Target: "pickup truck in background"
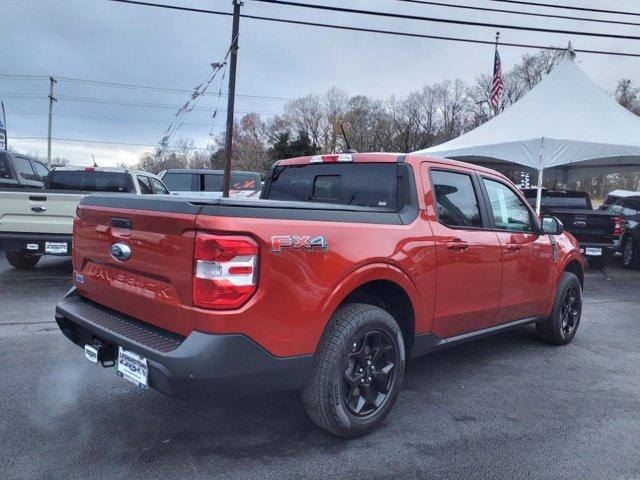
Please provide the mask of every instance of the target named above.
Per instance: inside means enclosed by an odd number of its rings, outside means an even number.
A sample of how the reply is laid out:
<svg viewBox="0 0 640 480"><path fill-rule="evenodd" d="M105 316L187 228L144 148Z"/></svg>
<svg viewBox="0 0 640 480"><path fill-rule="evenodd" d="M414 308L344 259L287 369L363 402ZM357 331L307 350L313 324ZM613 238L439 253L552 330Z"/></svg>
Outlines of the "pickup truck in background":
<svg viewBox="0 0 640 480"><path fill-rule="evenodd" d="M591 268L601 269L606 266L610 258L619 248L619 241L622 229L620 217L610 211L594 210L589 196L586 192L562 190L551 190L543 189L542 194L541 213L554 216L561 220L566 231L570 232L580 243L580 251L586 258ZM535 207L537 189L524 189L523 192L530 204Z"/></svg>
<svg viewBox="0 0 640 480"><path fill-rule="evenodd" d="M0 189L0 251L4 251L8 261L14 268L23 269L33 268L43 255L71 255L73 221L78 203L89 193L96 192L147 194L169 194L168 190L158 178L152 174L119 168L75 167L62 167L51 170L45 179L45 189Z"/></svg>
<svg viewBox="0 0 640 480"><path fill-rule="evenodd" d="M169 169L161 172L157 175L170 190L172 195L194 198L221 198L223 188L223 171L206 169ZM230 177L230 197L259 198L261 191L261 177L258 172L240 171L232 171Z"/></svg>
<svg viewBox="0 0 640 480"><path fill-rule="evenodd" d="M261 199L192 199L172 196L92 195L82 199L74 225L74 288L57 304L55 316L60 329L94 364L115 365L116 374L142 388L150 387L174 396L226 395L301 388L306 411L319 426L338 436L353 437L371 432L390 412L400 390L407 360L441 348L524 325L536 325L539 339L559 345L570 343L580 322L584 262L576 241L553 216L539 219L516 187L496 171L455 161L414 155L360 153L312 156L278 161L268 175Z"/></svg>
<svg viewBox="0 0 640 480"><path fill-rule="evenodd" d="M26 156L5 151L0 151L0 189L5 188L29 188L34 189L43 188L44 181L50 170L41 162L30 158Z"/></svg>

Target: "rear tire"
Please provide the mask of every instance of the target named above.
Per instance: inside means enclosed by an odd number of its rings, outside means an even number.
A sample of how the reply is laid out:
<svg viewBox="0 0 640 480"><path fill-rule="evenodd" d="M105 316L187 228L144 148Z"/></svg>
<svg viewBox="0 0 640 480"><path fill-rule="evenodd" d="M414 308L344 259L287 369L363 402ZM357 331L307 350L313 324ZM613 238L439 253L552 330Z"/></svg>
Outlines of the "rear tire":
<svg viewBox="0 0 640 480"><path fill-rule="evenodd" d="M582 288L579 280L577 276L570 272L564 272L558 285L554 301L552 313L550 317L547 321L536 324L538 338L543 341L556 345L565 345L571 342L575 335L579 325L581 317L582 301Z"/></svg>
<svg viewBox="0 0 640 480"><path fill-rule="evenodd" d="M587 259L589 264L590 268L595 269L604 269L607 265L609 260L609 256L605 253L602 257L590 257Z"/></svg>
<svg viewBox="0 0 640 480"><path fill-rule="evenodd" d="M622 251L623 265L627 268L631 268L636 269L640 268L640 257L639 253L635 247L633 237L629 236L624 240Z"/></svg>
<svg viewBox="0 0 640 480"><path fill-rule="evenodd" d="M339 308L333 315L319 343L314 359L311 376L302 391L302 399L308 415L318 426L335 435L347 438L358 437L372 432L388 415L396 400L403 379L405 363L405 346L400 327L391 315L380 308L365 304L349 304Z"/></svg>
<svg viewBox="0 0 640 480"><path fill-rule="evenodd" d="M18 251L10 251L5 254L10 265L17 269L24 270L28 270L34 268L40 260L40 256L38 256Z"/></svg>

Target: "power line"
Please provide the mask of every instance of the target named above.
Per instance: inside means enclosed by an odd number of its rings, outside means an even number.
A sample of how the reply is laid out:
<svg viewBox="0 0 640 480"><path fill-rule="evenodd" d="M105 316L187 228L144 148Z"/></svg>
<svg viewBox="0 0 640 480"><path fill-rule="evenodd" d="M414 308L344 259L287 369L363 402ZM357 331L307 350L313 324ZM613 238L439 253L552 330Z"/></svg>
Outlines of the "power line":
<svg viewBox="0 0 640 480"><path fill-rule="evenodd" d="M166 87L145 85L113 82L60 76L55 76L56 80L68 83L82 84L109 87L137 90L154 91L168 93L191 94L194 89L185 89ZM237 98L252 100L263 100L286 101L294 100L295 98L289 97L241 94L236 94ZM41 80L48 79L48 76L36 75L20 75L0 74L0 80L4 79L13 80L11 79L30 80ZM218 97L218 94L204 92L201 96ZM228 95L223 92L222 96Z"/></svg>
<svg viewBox="0 0 640 480"><path fill-rule="evenodd" d="M586 7L580 7L537 2L524 1L518 0L490 0L495 2L515 4L530 6L544 7L580 11L585 11L599 13L615 14L636 16L640 16L640 12L628 12L605 9L601 9Z"/></svg>
<svg viewBox="0 0 640 480"><path fill-rule="evenodd" d="M611 24L634 26L640 26L640 23L624 21L622 20L600 19L584 17L578 17L567 15L548 14L504 9L454 4L422 0L397 0L397 1L415 4L452 8L477 11L502 13L526 16L561 19L566 20L592 22L596 23Z"/></svg>
<svg viewBox="0 0 640 480"><path fill-rule="evenodd" d="M90 97L63 95L58 95L58 99L75 102L84 102L124 106L130 106L148 108L173 109L180 108L182 105L170 104L166 104L146 102L139 102L123 100L107 99ZM239 113L250 113L273 114L280 113L275 111L238 110ZM200 108L194 108L194 111L199 111L214 112L215 108L205 107Z"/></svg>
<svg viewBox="0 0 640 480"><path fill-rule="evenodd" d="M640 40L640 36L625 35L583 31L556 29L537 27L529 27L517 25L503 24L450 19L435 17L427 17L414 15L375 11L315 4L301 3L285 0L251 0L255 2L290 6L318 10L391 18L432 22L457 25L487 27L545 33L563 34L605 38L610 38L630 40Z"/></svg>
<svg viewBox="0 0 640 480"><path fill-rule="evenodd" d="M154 120L149 120L118 117L94 116L90 115L64 114L54 113L53 117L66 117L112 121L123 122L144 123L159 124L166 125L168 121ZM195 126L218 127L224 126L221 124L217 124L211 125L210 123L192 122L184 122L183 126ZM38 116L47 115L47 112L14 112L10 114L13 116L17 115L22 116Z"/></svg>
<svg viewBox="0 0 640 480"><path fill-rule="evenodd" d="M440 36L379 29L349 26L271 17L253 15L241 14L242 18L303 26L309 26L334 29L338 30L359 32L411 38L431 39L483 45L494 45L494 41L447 36ZM108 1L175 10L198 11L198 13L203 13L229 16L232 14L225 12L220 12L211 10L195 9L157 3L132 0L108 0ZM587 49L574 49L575 52L580 53L606 55L640 58L640 54L634 53ZM544 50L559 50L559 48L551 46L508 42L501 42L501 46L506 47L524 48Z"/></svg>
<svg viewBox="0 0 640 480"><path fill-rule="evenodd" d="M53 141L63 142L84 143L131 146L136 146L158 148L158 144L149 144L133 142L109 141L86 139L62 138L52 138ZM11 139L22 140L47 140L47 137L17 136L12 136ZM210 152L219 149L215 147L211 148L203 147L188 147L189 150L194 150ZM239 148L234 148L234 151L257 152L264 153L264 150L259 149ZM175 145L170 145L165 148L172 149L182 149L186 147Z"/></svg>

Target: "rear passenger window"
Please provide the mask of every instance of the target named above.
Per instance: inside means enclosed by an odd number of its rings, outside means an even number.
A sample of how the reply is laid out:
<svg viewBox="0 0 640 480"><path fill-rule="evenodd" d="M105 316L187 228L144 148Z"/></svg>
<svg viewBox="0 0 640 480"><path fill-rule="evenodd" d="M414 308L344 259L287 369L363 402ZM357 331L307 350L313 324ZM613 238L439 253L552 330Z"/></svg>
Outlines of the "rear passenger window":
<svg viewBox="0 0 640 480"><path fill-rule="evenodd" d="M18 173L23 179L28 180L36 180L34 171L29 160L25 158L21 157L14 157L14 165Z"/></svg>
<svg viewBox="0 0 640 480"><path fill-rule="evenodd" d="M474 188L471 177L467 174L433 170L431 175L438 219L442 223L449 226L464 227L482 227L477 197Z"/></svg>
<svg viewBox="0 0 640 480"><path fill-rule="evenodd" d="M501 183L487 179L483 179L489 198L491 210L492 210L496 229L514 231L523 231L528 232L533 230L532 225L531 213L522 200L508 187Z"/></svg>

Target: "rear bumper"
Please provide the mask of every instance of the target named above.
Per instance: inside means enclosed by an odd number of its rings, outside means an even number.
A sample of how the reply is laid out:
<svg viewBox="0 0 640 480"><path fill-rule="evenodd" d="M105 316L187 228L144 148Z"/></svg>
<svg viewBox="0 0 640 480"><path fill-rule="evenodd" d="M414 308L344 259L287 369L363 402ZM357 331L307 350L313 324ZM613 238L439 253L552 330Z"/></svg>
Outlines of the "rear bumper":
<svg viewBox="0 0 640 480"><path fill-rule="evenodd" d="M73 288L56 306L56 322L66 337L81 347L98 341L111 346L120 346L148 358L149 370L149 386L166 394L180 397L221 396L294 389L300 388L308 377L312 362L312 355L286 358L274 357L246 336L239 334L215 335L195 331L186 337L181 337L101 306L82 297Z"/></svg>
<svg viewBox="0 0 640 480"><path fill-rule="evenodd" d="M48 234L12 232L4 232L0 234L0 251L23 251L29 253L42 255L49 254L45 252L45 242L67 242L67 253L61 255L70 255L72 250L72 234ZM37 249L32 246L37 245Z"/></svg>

